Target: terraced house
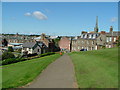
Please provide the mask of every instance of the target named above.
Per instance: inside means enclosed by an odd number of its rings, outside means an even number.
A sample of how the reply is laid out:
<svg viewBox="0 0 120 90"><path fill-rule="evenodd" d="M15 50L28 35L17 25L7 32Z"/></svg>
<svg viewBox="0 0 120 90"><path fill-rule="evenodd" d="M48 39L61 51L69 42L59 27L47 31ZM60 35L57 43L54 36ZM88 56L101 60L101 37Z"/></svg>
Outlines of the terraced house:
<svg viewBox="0 0 120 90"><path fill-rule="evenodd" d="M106 33L106 48L111 48L116 46L118 38L120 35L120 31L113 31L113 27L111 25L110 30L110 32Z"/></svg>
<svg viewBox="0 0 120 90"><path fill-rule="evenodd" d="M18 33L14 35L7 35L2 37L5 38L8 42L9 43L19 43L32 42L34 41L34 37L29 36L25 35L19 35Z"/></svg>
<svg viewBox="0 0 120 90"><path fill-rule="evenodd" d="M105 46L105 40L106 42L105 38L105 34L97 33L83 33L80 38L76 39L73 39L72 44L72 51L80 51L82 49L93 50L97 50L101 48L103 47L101 46Z"/></svg>
<svg viewBox="0 0 120 90"><path fill-rule="evenodd" d="M120 32L118 31L113 31L113 27L111 25L110 30L111 31L107 32L104 31L98 32L99 28L98 30L98 16L96 20L96 25L93 32L88 33L84 31L82 32L80 37L76 39L73 39L72 42L72 51L80 51L81 49L92 50L97 50L105 47L108 48L116 47L117 41L120 34Z"/></svg>

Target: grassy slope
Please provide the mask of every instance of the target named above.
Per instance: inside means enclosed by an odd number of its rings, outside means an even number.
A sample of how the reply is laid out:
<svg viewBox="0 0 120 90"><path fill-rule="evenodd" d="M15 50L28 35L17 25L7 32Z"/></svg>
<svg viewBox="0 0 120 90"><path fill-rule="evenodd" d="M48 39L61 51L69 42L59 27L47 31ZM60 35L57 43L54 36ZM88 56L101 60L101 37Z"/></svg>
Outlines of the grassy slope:
<svg viewBox="0 0 120 90"><path fill-rule="evenodd" d="M118 49L116 48L112 48L114 49L107 49L95 51L79 52L74 52L69 54L71 57L74 64L75 68L76 75L79 88L117 88L118 86Z"/></svg>
<svg viewBox="0 0 120 90"><path fill-rule="evenodd" d="M19 62L17 63L4 66L3 66L2 70L3 80L3 88L12 88L24 85L33 80L36 76L40 74L42 70L48 66L48 64L49 64L55 60L59 57L61 56L59 54L55 54L53 55L47 56L31 60L27 61Z"/></svg>

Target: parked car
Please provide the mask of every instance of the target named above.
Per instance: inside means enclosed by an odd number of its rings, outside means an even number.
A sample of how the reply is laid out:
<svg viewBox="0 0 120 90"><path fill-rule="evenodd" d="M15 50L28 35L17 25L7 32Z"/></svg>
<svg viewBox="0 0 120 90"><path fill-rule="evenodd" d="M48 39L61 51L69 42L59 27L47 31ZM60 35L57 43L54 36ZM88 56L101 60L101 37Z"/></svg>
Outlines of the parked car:
<svg viewBox="0 0 120 90"><path fill-rule="evenodd" d="M87 51L87 49L82 49L79 51Z"/></svg>

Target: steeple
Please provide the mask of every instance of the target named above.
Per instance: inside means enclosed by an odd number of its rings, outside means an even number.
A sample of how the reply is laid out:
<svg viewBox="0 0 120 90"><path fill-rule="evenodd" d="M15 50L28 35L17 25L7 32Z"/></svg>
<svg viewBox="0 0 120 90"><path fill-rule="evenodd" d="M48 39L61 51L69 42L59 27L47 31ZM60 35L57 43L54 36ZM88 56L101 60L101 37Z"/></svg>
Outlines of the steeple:
<svg viewBox="0 0 120 90"><path fill-rule="evenodd" d="M96 24L94 30L95 33L99 32L98 31L98 16L96 16Z"/></svg>

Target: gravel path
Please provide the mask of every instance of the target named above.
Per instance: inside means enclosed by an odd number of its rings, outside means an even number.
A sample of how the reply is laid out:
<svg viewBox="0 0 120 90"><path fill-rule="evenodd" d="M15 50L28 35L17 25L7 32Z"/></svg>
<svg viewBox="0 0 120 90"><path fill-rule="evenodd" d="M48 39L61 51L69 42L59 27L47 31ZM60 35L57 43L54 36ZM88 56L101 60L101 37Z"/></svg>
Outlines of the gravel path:
<svg viewBox="0 0 120 90"><path fill-rule="evenodd" d="M74 67L70 58L67 54L65 54L62 56L54 62L49 65L34 81L26 86L24 87L27 88L77 88L77 84L75 78L75 76Z"/></svg>

